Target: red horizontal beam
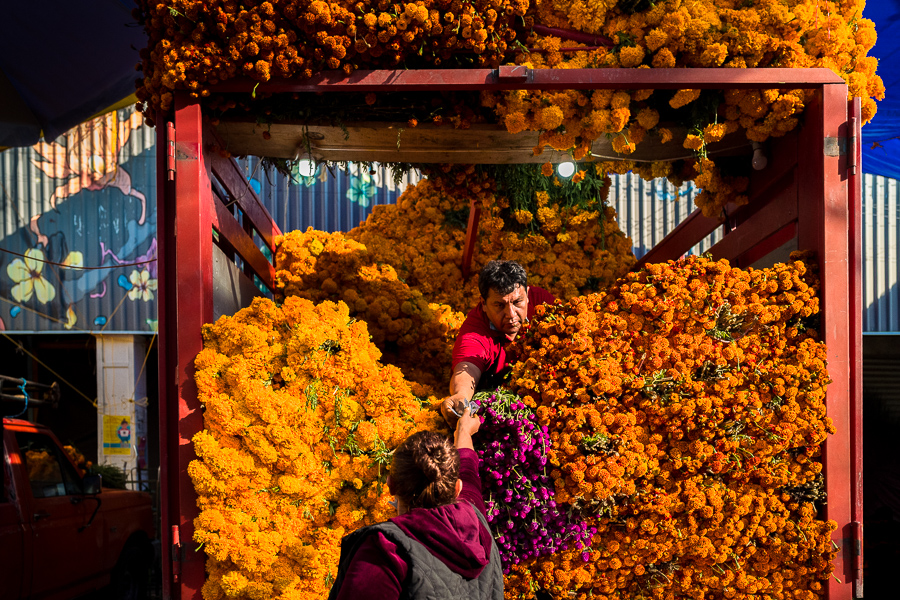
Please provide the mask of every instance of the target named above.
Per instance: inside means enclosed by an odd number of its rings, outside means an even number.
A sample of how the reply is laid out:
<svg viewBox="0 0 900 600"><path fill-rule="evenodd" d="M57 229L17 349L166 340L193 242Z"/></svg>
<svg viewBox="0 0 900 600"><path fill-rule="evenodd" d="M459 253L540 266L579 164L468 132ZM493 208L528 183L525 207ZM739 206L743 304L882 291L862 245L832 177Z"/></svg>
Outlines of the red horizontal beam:
<svg viewBox="0 0 900 600"><path fill-rule="evenodd" d="M779 230L764 238L738 257L730 261L732 265L742 268L748 268L758 261L780 248L797 237L797 221L792 221ZM716 256L715 247L710 251Z"/></svg>
<svg viewBox="0 0 900 600"><path fill-rule="evenodd" d="M233 200L247 217L270 249L274 250L274 237L281 234L280 230L252 188L247 180L239 170L235 161L231 158L226 158L215 152L208 152L207 156L213 173L225 189L229 196L229 201Z"/></svg>
<svg viewBox="0 0 900 600"><path fill-rule="evenodd" d="M758 205L750 216L741 220L740 224L726 235L709 250L716 259L725 258L732 262L776 232L798 219L798 212L797 193L793 178L784 177L786 184L783 189L761 202L757 200Z"/></svg>
<svg viewBox="0 0 900 600"><path fill-rule="evenodd" d="M495 69L360 70L348 75L340 71L323 71L304 81L274 80L263 82L247 79L233 79L211 87L212 91L220 93L257 93L417 91L490 90L515 89L691 89L718 88L737 89L772 88L810 89L829 84L844 84L843 80L829 69L754 68L740 69L707 68L639 69L530 69L523 67L502 67Z"/></svg>
<svg viewBox="0 0 900 600"><path fill-rule="evenodd" d="M700 209L697 209L654 246L631 268L635 272L648 263L661 263L671 260L675 260L684 255L687 251L706 237L722 224L721 220L707 217L703 215Z"/></svg>
<svg viewBox="0 0 900 600"><path fill-rule="evenodd" d="M228 208L215 198L212 202L214 206L212 225L224 240L250 267L269 289L274 291L275 270L273 266L256 246L249 234L242 228Z"/></svg>

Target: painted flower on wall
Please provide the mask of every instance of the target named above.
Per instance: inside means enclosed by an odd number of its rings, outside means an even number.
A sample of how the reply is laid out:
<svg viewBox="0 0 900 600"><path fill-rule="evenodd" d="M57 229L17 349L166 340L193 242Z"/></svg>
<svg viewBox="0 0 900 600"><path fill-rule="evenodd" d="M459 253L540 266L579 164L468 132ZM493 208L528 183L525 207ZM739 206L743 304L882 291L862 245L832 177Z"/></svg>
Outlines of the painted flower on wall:
<svg viewBox="0 0 900 600"><path fill-rule="evenodd" d="M7 275L17 284L11 289L11 294L17 302L28 302L34 295L41 304L46 304L52 301L56 295L56 291L53 285L43 277L42 273L44 266L44 252L37 247L26 250L24 259L18 258L12 261L7 268Z"/></svg>
<svg viewBox="0 0 900 600"><path fill-rule="evenodd" d="M371 176L368 172L364 171L357 176L352 176L350 182L350 187L347 193L347 198L352 202L357 203L364 208L369 206L369 199L375 195L377 190L376 185Z"/></svg>
<svg viewBox="0 0 900 600"><path fill-rule="evenodd" d="M77 315L74 309L74 304L69 304L67 308L66 315L66 321L64 324L65 330L70 330L76 325L77 321Z"/></svg>
<svg viewBox="0 0 900 600"><path fill-rule="evenodd" d="M66 258L62 264L67 267L72 268L80 268L84 266L83 252L77 251L72 251L68 253Z"/></svg>
<svg viewBox="0 0 900 600"><path fill-rule="evenodd" d="M151 279L149 270L144 269L140 271L133 270L129 276L129 280L132 286L128 293L128 298L133 301L141 298L145 303L155 298L153 293L157 288L157 279Z"/></svg>

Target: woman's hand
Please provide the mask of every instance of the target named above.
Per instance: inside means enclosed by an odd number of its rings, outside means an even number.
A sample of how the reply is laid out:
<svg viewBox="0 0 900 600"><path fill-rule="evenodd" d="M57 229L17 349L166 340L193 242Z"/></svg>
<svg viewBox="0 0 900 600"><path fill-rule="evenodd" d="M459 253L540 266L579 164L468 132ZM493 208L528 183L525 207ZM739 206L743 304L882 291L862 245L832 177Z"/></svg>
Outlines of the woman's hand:
<svg viewBox="0 0 900 600"><path fill-rule="evenodd" d="M459 419L456 426L457 431L462 430L471 435L475 434L480 429L481 422L480 418L471 414L469 407L466 407L462 415Z"/></svg>
<svg viewBox="0 0 900 600"><path fill-rule="evenodd" d="M454 438L455 446L459 449L466 448L474 450L472 439L472 435L476 433L479 429L481 424L480 418L471 414L470 408L466 407L462 415L457 422Z"/></svg>

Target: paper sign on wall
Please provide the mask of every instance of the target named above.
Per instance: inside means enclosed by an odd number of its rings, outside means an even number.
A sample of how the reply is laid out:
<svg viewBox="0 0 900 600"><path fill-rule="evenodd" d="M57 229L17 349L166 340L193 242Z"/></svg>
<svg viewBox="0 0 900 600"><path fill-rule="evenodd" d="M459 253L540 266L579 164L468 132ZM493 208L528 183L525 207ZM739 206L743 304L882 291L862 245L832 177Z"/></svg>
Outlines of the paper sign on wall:
<svg viewBox="0 0 900 600"><path fill-rule="evenodd" d="M103 415L103 455L131 455L132 430L132 426L130 417L126 416Z"/></svg>

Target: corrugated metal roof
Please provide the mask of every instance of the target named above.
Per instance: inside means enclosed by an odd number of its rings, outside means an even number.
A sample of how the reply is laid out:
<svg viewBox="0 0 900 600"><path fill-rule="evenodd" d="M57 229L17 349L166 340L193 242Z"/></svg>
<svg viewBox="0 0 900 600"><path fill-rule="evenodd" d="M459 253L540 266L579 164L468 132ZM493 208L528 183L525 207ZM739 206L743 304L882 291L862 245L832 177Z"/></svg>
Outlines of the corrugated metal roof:
<svg viewBox="0 0 900 600"><path fill-rule="evenodd" d="M865 174L863 178L862 246L863 250L863 303L864 307L863 330L868 333L900 332L900 291L898 287L898 233L898 180Z"/></svg>
<svg viewBox="0 0 900 600"><path fill-rule="evenodd" d="M109 114L79 126L50 143L0 152L0 237L0 257L0 329L9 332L116 332L149 333L156 330L157 308L155 288L157 276L156 263L131 264L156 259L156 211L155 132L145 126L132 108ZM43 261L105 268L93 270L65 269Z"/></svg>
<svg viewBox="0 0 900 600"><path fill-rule="evenodd" d="M309 227L328 232L349 231L367 218L376 204L394 204L407 185L417 182L420 178L418 172L411 172L403 176L400 182L395 183L391 171L386 167L376 164L370 169L358 163L349 163L340 167L319 167L313 177L302 177L296 175L292 178L278 173L265 171L256 157L248 157L238 161L252 185L257 187L260 198L282 231L303 230Z"/></svg>
<svg viewBox="0 0 900 600"><path fill-rule="evenodd" d="M607 201L616 209L620 229L632 239L635 257L639 258L660 241L695 210L694 198L700 191L689 182L677 188L663 178L648 182L631 173L622 175L612 175L612 187ZM701 254L722 238L723 230L719 228L690 250L692 254Z"/></svg>

